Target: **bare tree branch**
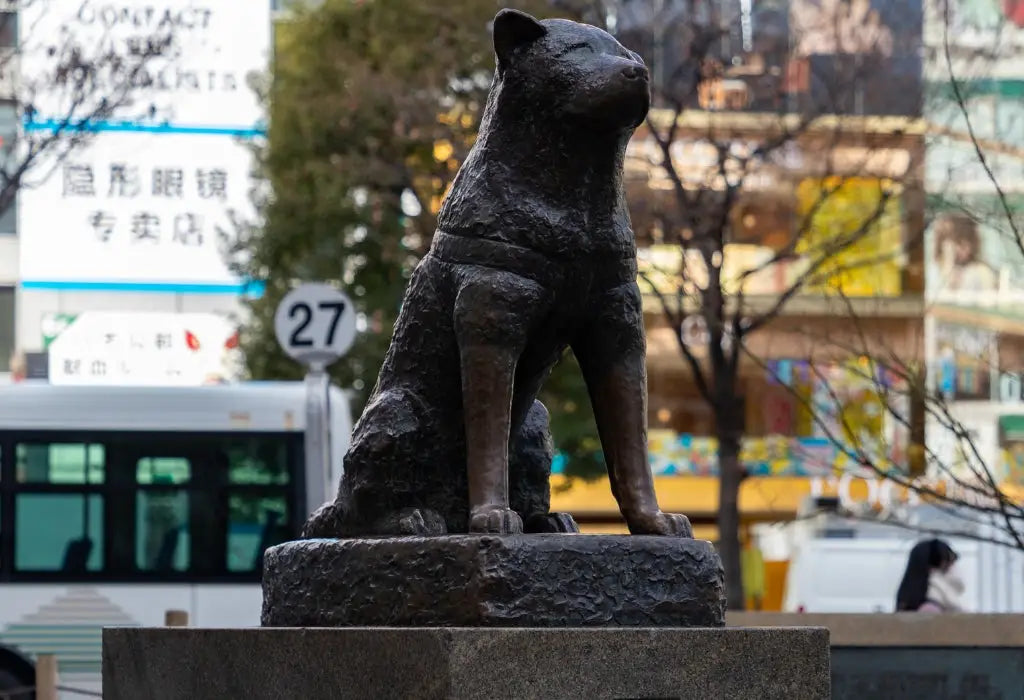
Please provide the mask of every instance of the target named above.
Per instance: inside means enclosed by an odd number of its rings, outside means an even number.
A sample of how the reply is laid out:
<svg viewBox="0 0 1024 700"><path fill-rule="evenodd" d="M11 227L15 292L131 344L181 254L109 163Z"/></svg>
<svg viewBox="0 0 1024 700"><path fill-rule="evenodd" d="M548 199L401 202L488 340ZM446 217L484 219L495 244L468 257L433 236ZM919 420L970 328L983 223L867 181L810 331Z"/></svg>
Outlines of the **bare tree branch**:
<svg viewBox="0 0 1024 700"><path fill-rule="evenodd" d="M950 26L950 0L943 0L943 15L944 19L943 38L943 50L950 83L956 103L963 117L967 132L969 138L979 162L991 183L994 187L1019 250L1024 256L1024 241L1016 221L1013 209L1007 200L1006 194L993 170L977 136L969 109L960 84L954 70L949 38Z"/></svg>

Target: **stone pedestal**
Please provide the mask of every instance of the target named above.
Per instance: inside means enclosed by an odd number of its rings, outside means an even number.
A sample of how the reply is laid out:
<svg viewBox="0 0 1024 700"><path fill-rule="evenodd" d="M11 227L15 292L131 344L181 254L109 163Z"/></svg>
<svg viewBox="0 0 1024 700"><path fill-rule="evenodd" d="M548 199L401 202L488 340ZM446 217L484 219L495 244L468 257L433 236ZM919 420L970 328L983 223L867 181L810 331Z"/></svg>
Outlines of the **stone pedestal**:
<svg viewBox="0 0 1024 700"><path fill-rule="evenodd" d="M469 627L588 627L592 626L719 627L724 625L724 578L720 559L708 541L665 537L574 535L472 536L468 535L340 540L307 540L286 543L267 550L264 561L262 625L268 627L434 626Z"/></svg>
<svg viewBox="0 0 1024 700"><path fill-rule="evenodd" d="M552 698L621 699L652 698L688 700L820 700L830 698L828 630L821 628L586 628L564 629L491 628L432 628L259 629L229 630L166 628L107 628L103 638L103 693L105 700L243 700L436 699Z"/></svg>

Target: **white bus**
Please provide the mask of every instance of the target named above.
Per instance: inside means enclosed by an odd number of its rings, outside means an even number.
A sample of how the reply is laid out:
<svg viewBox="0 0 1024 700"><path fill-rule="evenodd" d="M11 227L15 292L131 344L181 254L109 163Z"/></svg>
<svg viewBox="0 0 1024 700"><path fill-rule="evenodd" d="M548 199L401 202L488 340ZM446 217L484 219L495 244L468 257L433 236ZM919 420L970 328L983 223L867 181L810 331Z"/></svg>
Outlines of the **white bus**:
<svg viewBox="0 0 1024 700"><path fill-rule="evenodd" d="M268 546L297 537L306 515L321 504L309 502L315 493L323 494L324 474L306 474L307 391L304 383L251 383L183 388L127 387L70 387L28 383L0 386L0 691L34 684L33 659L42 653L57 655L62 685L99 690L101 667L101 631L104 626L160 626L169 609L188 610L191 626L258 626L260 621L262 553ZM337 472L352 430L347 399L338 388L329 388L329 462ZM340 473L330 473L327 482L336 484ZM320 478L320 492L308 487Z"/></svg>

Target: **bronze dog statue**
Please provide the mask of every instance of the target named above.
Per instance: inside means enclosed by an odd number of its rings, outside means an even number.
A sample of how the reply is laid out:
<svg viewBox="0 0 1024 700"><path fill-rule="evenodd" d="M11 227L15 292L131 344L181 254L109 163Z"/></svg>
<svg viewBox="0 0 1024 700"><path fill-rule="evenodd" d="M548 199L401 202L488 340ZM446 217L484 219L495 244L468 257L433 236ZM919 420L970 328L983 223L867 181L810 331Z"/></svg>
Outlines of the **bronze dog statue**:
<svg viewBox="0 0 1024 700"><path fill-rule="evenodd" d="M594 410L613 493L632 533L691 537L688 519L659 510L647 457L645 340L634 240L621 182L626 143L650 107L648 72L641 58L595 27L559 19L539 21L519 11L503 10L494 18L493 35L497 66L477 140L443 204L431 248L413 274L376 387L355 429L336 500L314 513L303 532L305 537L466 533L573 532L579 530L569 515L549 513L551 452L547 412L535 397L564 348L571 347L582 368Z"/></svg>

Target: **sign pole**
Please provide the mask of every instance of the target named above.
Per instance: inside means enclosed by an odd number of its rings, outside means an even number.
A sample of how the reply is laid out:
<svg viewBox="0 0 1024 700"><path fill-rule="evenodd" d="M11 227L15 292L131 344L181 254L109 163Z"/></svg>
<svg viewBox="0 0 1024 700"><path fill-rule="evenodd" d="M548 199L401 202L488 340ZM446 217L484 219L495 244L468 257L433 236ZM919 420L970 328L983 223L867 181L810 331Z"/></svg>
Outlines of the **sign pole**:
<svg viewBox="0 0 1024 700"><path fill-rule="evenodd" d="M304 439L306 468L305 477L306 514L312 513L332 496L332 462L340 462L342 455L332 454L329 366L348 351L356 335L355 307L345 294L329 285L317 283L306 283L292 290L282 299L275 312L275 334L283 351L308 369L304 379L306 416Z"/></svg>
<svg viewBox="0 0 1024 700"><path fill-rule="evenodd" d="M307 501L307 510L311 512L320 504L327 502L331 487L330 481L331 465L331 435L329 385L329 376L321 362L310 366L304 380L306 391L306 430L304 436L305 457L307 466L307 482L305 486Z"/></svg>

